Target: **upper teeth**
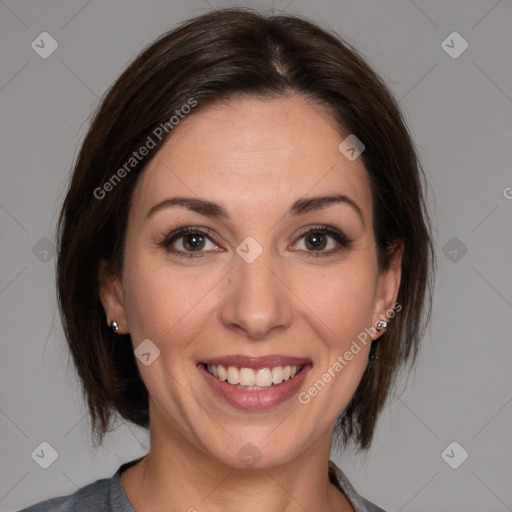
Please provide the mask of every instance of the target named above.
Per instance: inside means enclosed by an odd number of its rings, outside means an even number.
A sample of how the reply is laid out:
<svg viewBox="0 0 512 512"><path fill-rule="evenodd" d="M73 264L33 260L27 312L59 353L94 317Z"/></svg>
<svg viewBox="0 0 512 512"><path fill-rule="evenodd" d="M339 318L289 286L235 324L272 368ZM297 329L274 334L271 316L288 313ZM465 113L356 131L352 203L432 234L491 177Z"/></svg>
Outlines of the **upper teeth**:
<svg viewBox="0 0 512 512"><path fill-rule="evenodd" d="M223 365L208 365L206 367L208 372L222 381L227 381L229 384L245 386L268 387L272 385L276 385L295 376L302 368L302 366L278 366L271 368L263 368L256 370L244 367L240 368L234 366L230 366L226 369Z"/></svg>

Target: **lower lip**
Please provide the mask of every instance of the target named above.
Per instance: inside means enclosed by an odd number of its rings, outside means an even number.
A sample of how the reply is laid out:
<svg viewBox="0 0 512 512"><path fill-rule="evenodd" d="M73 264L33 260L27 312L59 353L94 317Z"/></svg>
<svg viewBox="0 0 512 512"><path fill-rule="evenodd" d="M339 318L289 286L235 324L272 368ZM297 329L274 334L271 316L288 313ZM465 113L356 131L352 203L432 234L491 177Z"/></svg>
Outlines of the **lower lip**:
<svg viewBox="0 0 512 512"><path fill-rule="evenodd" d="M303 369L294 377L277 385L272 386L266 390L247 390L239 389L225 381L221 381L209 373L206 369L205 365L201 363L197 366L214 392L232 406L239 409L252 411L269 409L279 405L295 395L303 382L307 374L311 368L310 364L304 365Z"/></svg>

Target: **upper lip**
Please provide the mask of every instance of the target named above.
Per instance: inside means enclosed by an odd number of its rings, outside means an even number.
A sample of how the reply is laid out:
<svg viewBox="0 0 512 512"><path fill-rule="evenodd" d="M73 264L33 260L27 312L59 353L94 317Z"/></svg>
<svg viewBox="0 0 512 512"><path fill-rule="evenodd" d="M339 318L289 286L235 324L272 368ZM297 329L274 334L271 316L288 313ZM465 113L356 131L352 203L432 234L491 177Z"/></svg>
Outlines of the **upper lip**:
<svg viewBox="0 0 512 512"><path fill-rule="evenodd" d="M255 370L263 368L272 368L278 366L301 366L312 363L309 359L291 356L281 355L271 355L258 357L238 355L229 355L210 358L201 362L206 365L221 365L226 368L230 366L250 368Z"/></svg>

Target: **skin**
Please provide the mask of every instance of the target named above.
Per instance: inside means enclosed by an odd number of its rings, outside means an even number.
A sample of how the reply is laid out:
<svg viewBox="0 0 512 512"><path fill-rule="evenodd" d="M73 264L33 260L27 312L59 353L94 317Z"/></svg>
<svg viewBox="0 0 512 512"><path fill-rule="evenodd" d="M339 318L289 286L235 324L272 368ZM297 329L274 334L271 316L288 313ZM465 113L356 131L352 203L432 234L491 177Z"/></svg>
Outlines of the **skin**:
<svg viewBox="0 0 512 512"><path fill-rule="evenodd" d="M401 250L396 251L389 269L379 273L372 222L373 210L368 178L361 157L351 162L337 149L344 137L322 109L297 96L276 99L245 99L210 106L184 118L138 180L129 214L124 265L120 276L101 272L101 299L109 322L115 318L121 333L130 333L134 347L149 337L161 353L149 367L136 360L150 396L150 452L142 461L122 474L120 483L137 512L187 510L288 512L293 511L354 510L343 494L329 482L327 470L334 422L354 394L368 361L370 342L305 406L294 397L268 411L239 411L217 397L196 368L198 362L210 357L235 354L256 355L282 354L310 358L313 366L300 390L307 390L347 350L360 332L374 325L395 304L400 278ZM189 258L170 253L158 243L181 225L209 228L217 240L207 241L198 257ZM206 199L224 205L229 219L209 217L179 206L161 209L145 219L150 207L172 196ZM344 194L358 204L363 218L348 203L337 203L299 215L291 215L288 210L298 198ZM300 230L324 223L354 239L350 248L340 247L330 235L320 239L328 245L315 250ZM249 235L263 247L263 253L250 265L236 253L236 247ZM262 458L250 469L236 455L249 442L256 446ZM175 239L173 247L184 252L191 237Z"/></svg>

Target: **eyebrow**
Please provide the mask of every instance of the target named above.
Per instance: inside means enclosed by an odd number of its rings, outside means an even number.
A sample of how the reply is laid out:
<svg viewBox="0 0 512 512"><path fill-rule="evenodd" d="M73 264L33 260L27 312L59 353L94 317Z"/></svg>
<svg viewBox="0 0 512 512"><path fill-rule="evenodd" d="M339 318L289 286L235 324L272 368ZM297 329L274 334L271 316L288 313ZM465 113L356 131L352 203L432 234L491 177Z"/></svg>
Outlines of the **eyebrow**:
<svg viewBox="0 0 512 512"><path fill-rule="evenodd" d="M149 209L144 220L146 220L157 212L161 210L175 206L180 206L195 212L201 215L209 217L230 219L230 217L226 209L220 204L207 200L198 198L176 197L172 197L164 200L156 204ZM323 209L335 204L346 204L352 207L360 217L364 225L364 216L361 209L356 202L346 195L340 194L334 195L322 196L307 198L302 198L294 202L289 211L291 215L299 215Z"/></svg>

